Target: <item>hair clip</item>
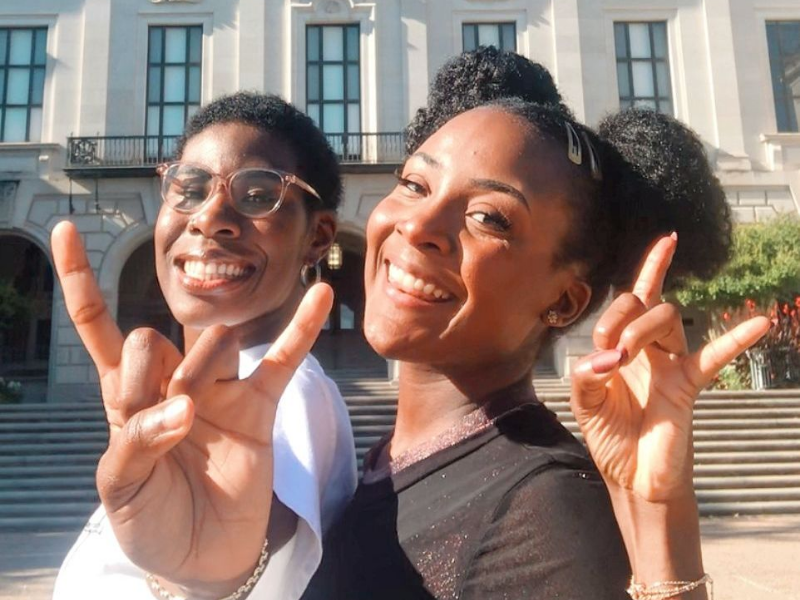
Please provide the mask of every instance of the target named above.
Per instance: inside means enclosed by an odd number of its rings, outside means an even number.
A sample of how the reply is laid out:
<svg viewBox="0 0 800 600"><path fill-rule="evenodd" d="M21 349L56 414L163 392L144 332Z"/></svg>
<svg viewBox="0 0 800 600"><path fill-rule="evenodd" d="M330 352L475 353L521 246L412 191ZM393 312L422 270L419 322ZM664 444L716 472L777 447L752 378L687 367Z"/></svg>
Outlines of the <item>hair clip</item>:
<svg viewBox="0 0 800 600"><path fill-rule="evenodd" d="M592 177L597 181L602 181L602 173L599 164L599 158L595 149L589 137L585 131L582 131L583 138L587 146L590 160L590 166Z"/></svg>
<svg viewBox="0 0 800 600"><path fill-rule="evenodd" d="M582 165L582 153L580 140L573 126L567 121L565 124L567 132L568 146L568 157L570 161L577 165Z"/></svg>

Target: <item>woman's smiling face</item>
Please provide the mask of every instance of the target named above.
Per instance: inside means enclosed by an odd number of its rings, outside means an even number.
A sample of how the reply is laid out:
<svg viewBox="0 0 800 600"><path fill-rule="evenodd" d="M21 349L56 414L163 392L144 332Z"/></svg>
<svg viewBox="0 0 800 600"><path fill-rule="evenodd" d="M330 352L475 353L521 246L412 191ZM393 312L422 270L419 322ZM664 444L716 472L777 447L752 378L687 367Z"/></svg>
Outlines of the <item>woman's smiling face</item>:
<svg viewBox="0 0 800 600"><path fill-rule="evenodd" d="M194 214L182 214L163 204L155 229L156 264L159 283L172 312L180 323L190 328L201 329L214 324L233 326L251 323L261 331L274 332L294 310L294 303L288 301L300 292L299 271L308 260L319 215L305 211L303 192L296 186L289 186L283 203L278 211L263 219L251 219L235 212L226 187L217 186L211 197ZM225 177L240 169L249 167L281 170L296 174L297 167L294 153L281 138L240 122L211 125L187 141L181 160Z"/></svg>
<svg viewBox="0 0 800 600"><path fill-rule="evenodd" d="M365 335L381 355L409 362L469 368L512 360L528 361L545 326L540 316L556 304L572 317L587 301L586 286L579 281L577 266L557 266L555 259L572 221L565 197L569 172L565 149L541 138L531 126L495 107L472 110L449 121L406 161L396 188L372 211L367 230Z"/></svg>

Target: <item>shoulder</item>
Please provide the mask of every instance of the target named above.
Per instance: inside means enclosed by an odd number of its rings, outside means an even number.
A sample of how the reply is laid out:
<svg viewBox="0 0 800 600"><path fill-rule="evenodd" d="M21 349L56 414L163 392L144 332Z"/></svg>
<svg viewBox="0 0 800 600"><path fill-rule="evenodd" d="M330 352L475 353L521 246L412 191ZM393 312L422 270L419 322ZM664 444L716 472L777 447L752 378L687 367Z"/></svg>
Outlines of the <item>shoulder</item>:
<svg viewBox="0 0 800 600"><path fill-rule="evenodd" d="M619 599L627 597L624 592L630 572L627 556L604 483L591 465L572 464L568 461L553 460L526 472L496 503L473 553L465 581L464 599L500 597L510 589L518 597L538 597L542 590L549 590L555 596L589 600Z"/></svg>

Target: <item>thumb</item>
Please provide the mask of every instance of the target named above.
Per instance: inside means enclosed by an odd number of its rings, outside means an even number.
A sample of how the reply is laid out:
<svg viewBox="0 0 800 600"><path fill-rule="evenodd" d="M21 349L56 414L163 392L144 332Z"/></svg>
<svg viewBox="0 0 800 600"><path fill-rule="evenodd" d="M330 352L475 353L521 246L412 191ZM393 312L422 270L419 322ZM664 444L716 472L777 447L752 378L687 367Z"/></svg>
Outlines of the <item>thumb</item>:
<svg viewBox="0 0 800 600"><path fill-rule="evenodd" d="M580 359L571 373L572 389L571 400L571 407L576 416L585 411L592 411L598 407L605 401L607 394L606 385L617 372L623 359L623 353L615 349L610 350L601 350Z"/></svg>
<svg viewBox="0 0 800 600"><path fill-rule="evenodd" d="M97 477L98 492L104 504L110 510L117 510L129 502L147 481L154 469L157 461L182 440L190 431L194 415L194 406L189 396L177 396L166 401L140 411L130 418L121 430L114 437L108 449L98 464Z"/></svg>

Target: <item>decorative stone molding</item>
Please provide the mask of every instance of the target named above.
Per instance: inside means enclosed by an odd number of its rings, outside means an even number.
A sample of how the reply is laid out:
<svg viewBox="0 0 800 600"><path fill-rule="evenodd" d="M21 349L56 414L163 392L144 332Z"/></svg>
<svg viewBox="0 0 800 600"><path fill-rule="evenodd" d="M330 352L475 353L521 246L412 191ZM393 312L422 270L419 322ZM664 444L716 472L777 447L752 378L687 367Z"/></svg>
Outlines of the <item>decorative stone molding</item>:
<svg viewBox="0 0 800 600"><path fill-rule="evenodd" d="M760 138L762 143L765 145L767 167L772 171L783 171L800 170L800 133L777 133L773 134L762 134Z"/></svg>
<svg viewBox="0 0 800 600"><path fill-rule="evenodd" d="M12 215L12 208L18 187L19 183L18 181L0 181L0 222L9 221Z"/></svg>
<svg viewBox="0 0 800 600"><path fill-rule="evenodd" d="M356 2L353 0L313 0L309 2L293 2L291 6L296 10L315 13L319 19L328 19L332 18L350 20L357 19L366 13L371 18L375 6L375 2Z"/></svg>
<svg viewBox="0 0 800 600"><path fill-rule="evenodd" d="M798 214L798 207L791 190L788 186L748 186L744 187L726 187L726 196L731 208L734 220L739 223L748 223L765 222L781 214L792 213Z"/></svg>

